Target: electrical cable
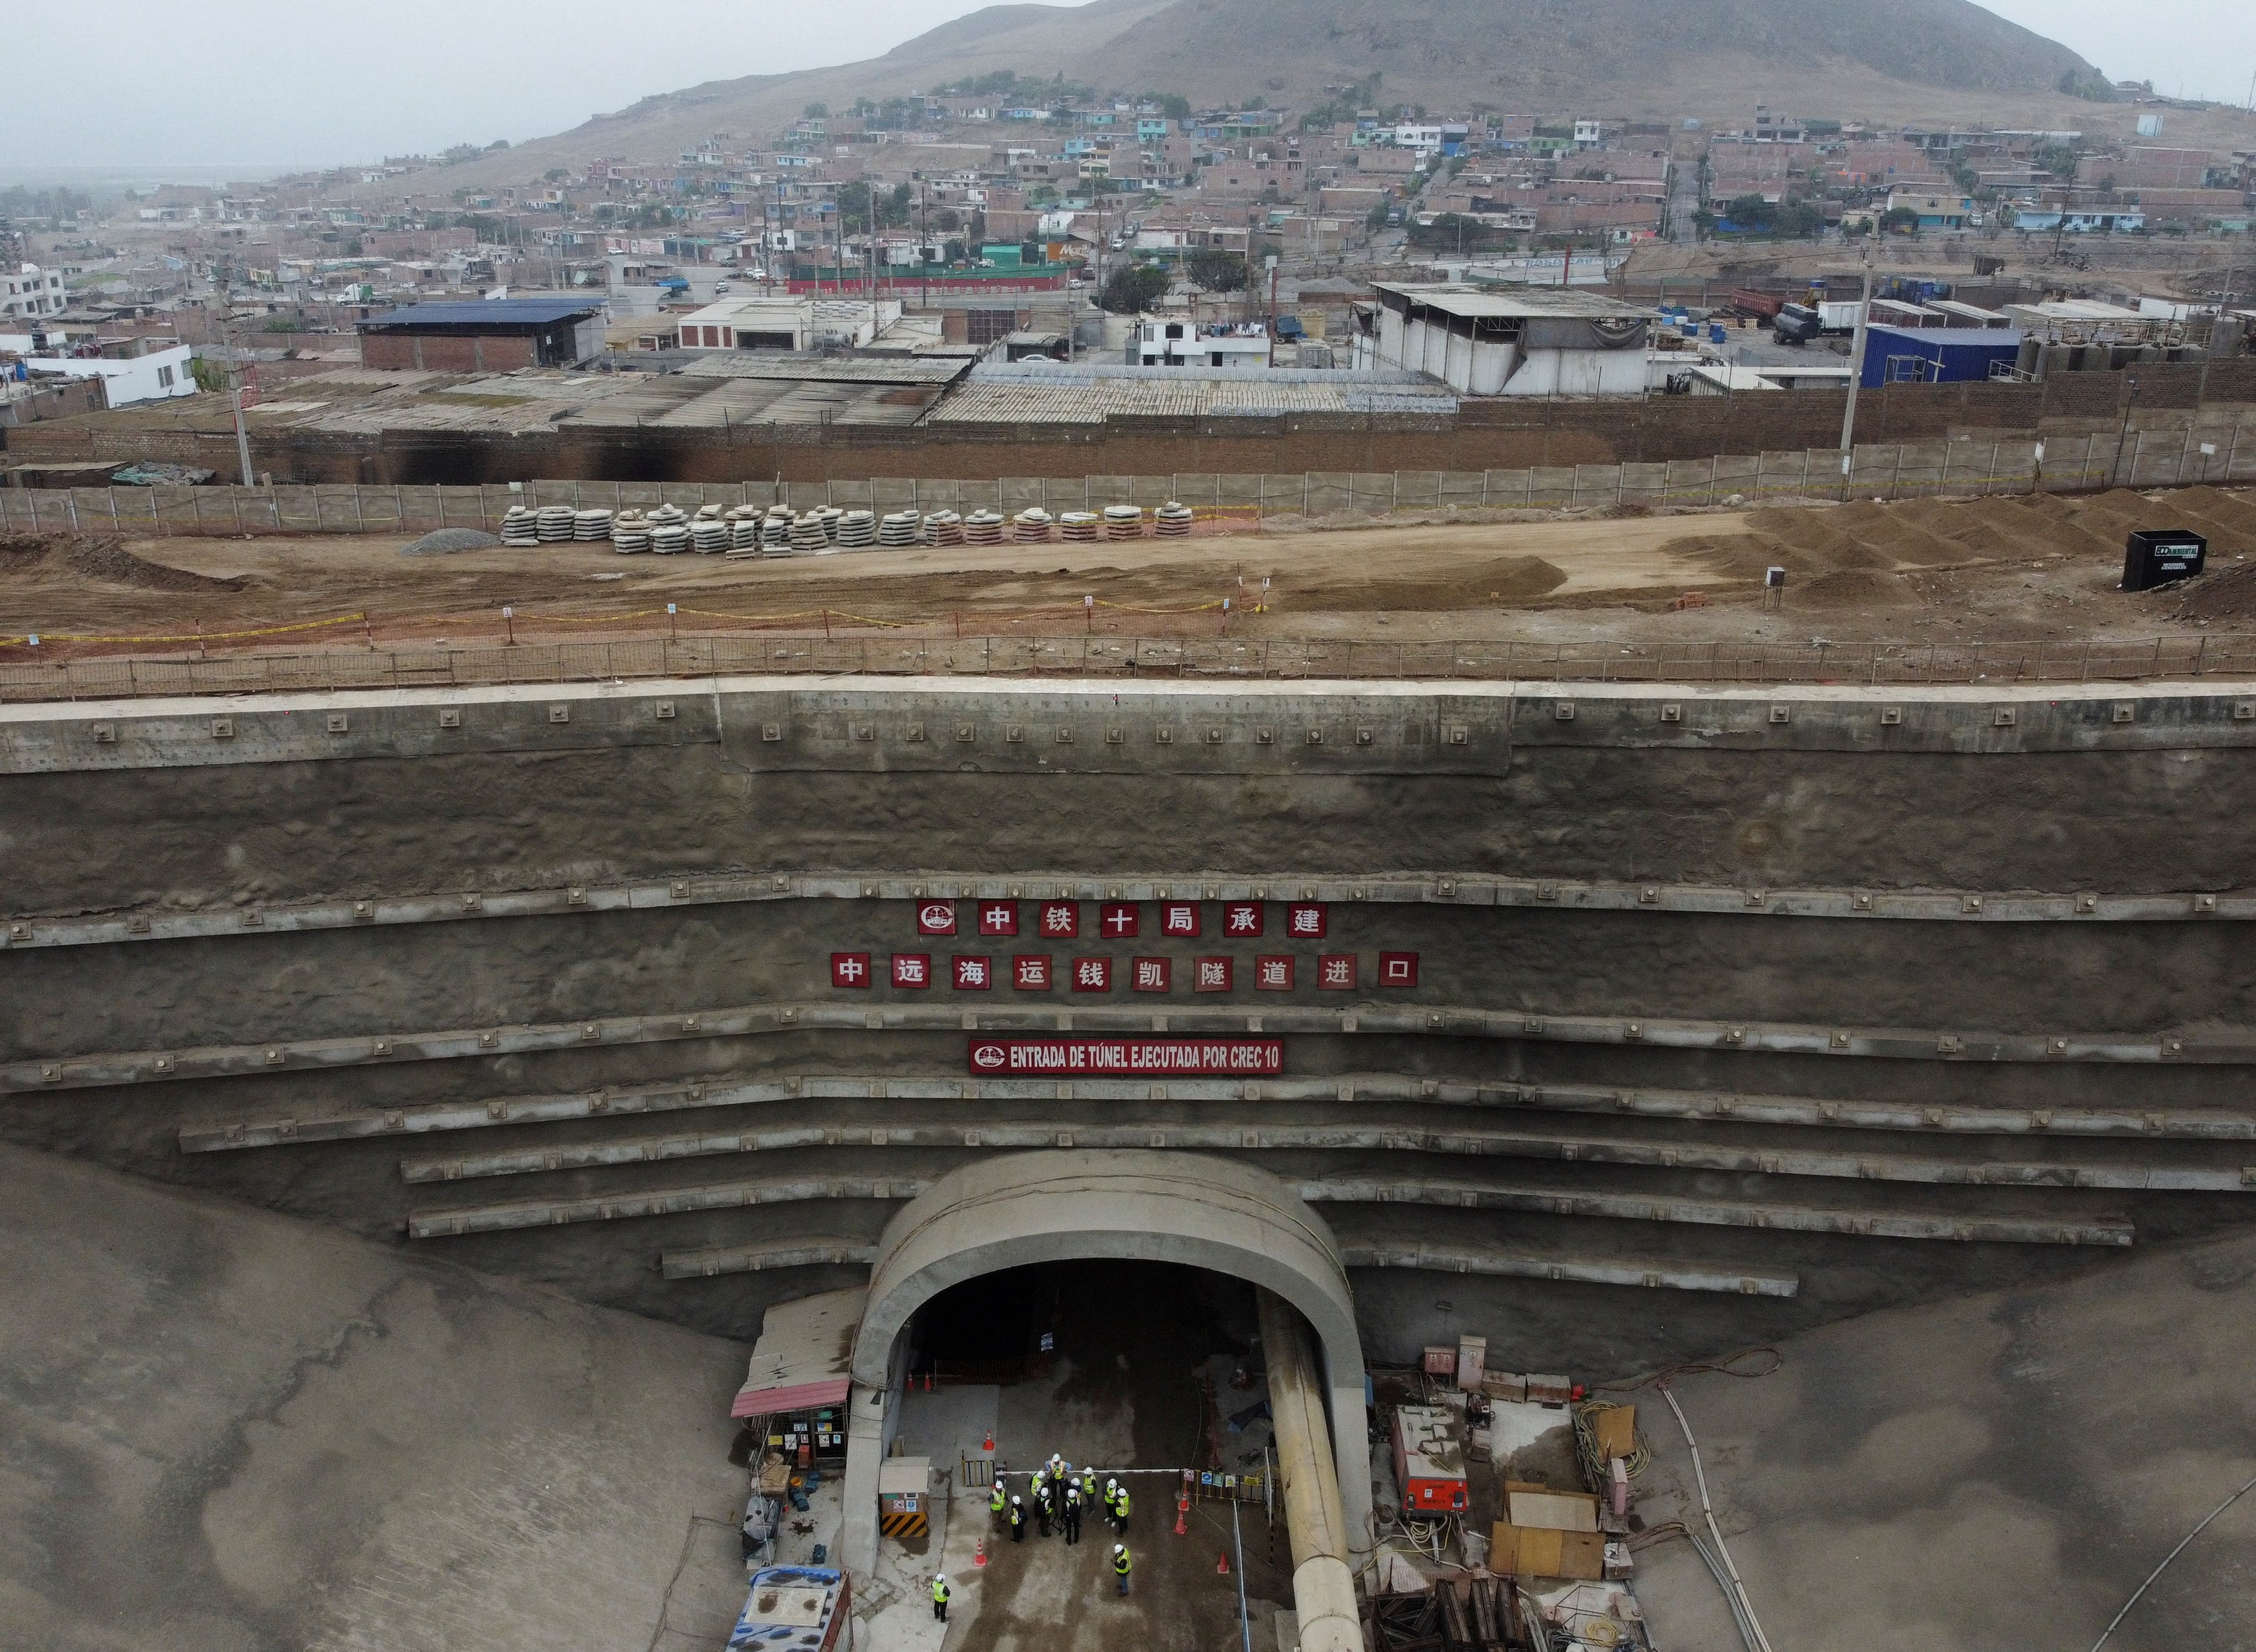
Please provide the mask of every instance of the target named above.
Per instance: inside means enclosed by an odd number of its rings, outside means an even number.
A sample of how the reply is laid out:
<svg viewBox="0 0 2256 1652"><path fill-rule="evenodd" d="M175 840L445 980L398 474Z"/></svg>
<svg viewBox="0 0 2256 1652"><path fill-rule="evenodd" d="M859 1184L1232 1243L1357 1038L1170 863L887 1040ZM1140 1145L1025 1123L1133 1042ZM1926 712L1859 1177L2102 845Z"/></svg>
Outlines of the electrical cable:
<svg viewBox="0 0 2256 1652"><path fill-rule="evenodd" d="M1714 1515L1699 1450L1682 1409L1675 1398L1667 1379L1657 1382L1659 1391L1670 1406L1684 1435L1695 1470L1702 1511L1730 1579L1730 1587L1745 1613L1745 1627L1752 1631L1751 1647L1754 1652L1773 1652Z"/></svg>
<svg viewBox="0 0 2256 1652"><path fill-rule="evenodd" d="M2229 1495L2183 1538L2141 1583L2094 1642L2090 1652L2099 1652L2147 1589L2188 1546L2216 1519L2256 1486L2256 1478L2252 1478Z"/></svg>

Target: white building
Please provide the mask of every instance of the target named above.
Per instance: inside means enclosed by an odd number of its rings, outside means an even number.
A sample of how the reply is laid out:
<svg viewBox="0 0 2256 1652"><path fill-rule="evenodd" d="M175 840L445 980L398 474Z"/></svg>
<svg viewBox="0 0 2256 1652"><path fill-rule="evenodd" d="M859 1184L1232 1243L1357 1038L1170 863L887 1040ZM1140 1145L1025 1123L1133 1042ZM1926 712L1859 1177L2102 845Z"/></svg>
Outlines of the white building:
<svg viewBox="0 0 2256 1652"><path fill-rule="evenodd" d="M1404 123L1394 128L1393 139L1395 146L1413 150L1424 157L1440 153L1444 142L1443 129L1438 124Z"/></svg>
<svg viewBox="0 0 2256 1652"><path fill-rule="evenodd" d="M1141 318L1128 352L1128 364L1146 366L1267 367L1272 362L1271 341L1265 325L1255 323L1205 327L1188 320Z"/></svg>
<svg viewBox="0 0 2256 1652"><path fill-rule="evenodd" d="M903 305L896 299L871 301L780 296L723 299L680 318L680 348L694 349L765 349L805 351L828 347L865 348L901 318Z"/></svg>
<svg viewBox="0 0 2256 1652"><path fill-rule="evenodd" d="M1376 326L1357 338L1356 364L1421 371L1471 396L1593 396L1643 394L1646 382L1646 350L1651 313L1618 300L1567 288L1484 288L1456 284L1419 285L1377 283Z"/></svg>
<svg viewBox="0 0 2256 1652"><path fill-rule="evenodd" d="M61 273L26 262L17 270L0 277L0 318L12 319L59 313L68 306Z"/></svg>
<svg viewBox="0 0 2256 1652"><path fill-rule="evenodd" d="M189 346L170 338L113 339L65 347L44 346L35 351L32 334L0 333L0 353L18 355L32 383L43 378L102 379L109 407L115 408L145 401L194 395L198 389L189 365L192 352Z"/></svg>

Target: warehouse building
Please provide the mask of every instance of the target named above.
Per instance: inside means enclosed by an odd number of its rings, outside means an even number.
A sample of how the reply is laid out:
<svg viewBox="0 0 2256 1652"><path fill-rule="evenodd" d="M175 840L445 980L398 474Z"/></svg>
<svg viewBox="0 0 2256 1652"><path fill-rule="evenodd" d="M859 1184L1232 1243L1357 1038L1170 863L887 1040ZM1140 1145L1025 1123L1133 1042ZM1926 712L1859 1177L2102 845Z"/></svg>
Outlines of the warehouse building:
<svg viewBox="0 0 2256 1652"><path fill-rule="evenodd" d="M1588 396L1641 394L1646 388L1649 312L1612 299L1565 289L1493 289L1459 284L1418 285L1378 283L1377 305L1362 313L1355 364L1420 371L1471 396Z"/></svg>
<svg viewBox="0 0 2256 1652"><path fill-rule="evenodd" d="M531 367L569 367L592 359L604 349L606 339L602 307L582 299L490 299L410 306L357 322L362 365L366 368L461 372L505 371Z"/></svg>

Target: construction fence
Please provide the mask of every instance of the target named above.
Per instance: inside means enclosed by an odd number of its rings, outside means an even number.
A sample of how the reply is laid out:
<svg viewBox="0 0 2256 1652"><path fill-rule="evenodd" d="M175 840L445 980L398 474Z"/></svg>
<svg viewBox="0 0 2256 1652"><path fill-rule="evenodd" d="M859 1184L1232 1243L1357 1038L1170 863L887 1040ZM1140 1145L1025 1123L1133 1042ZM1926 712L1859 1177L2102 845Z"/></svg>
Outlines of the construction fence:
<svg viewBox="0 0 2256 1652"><path fill-rule="evenodd" d="M912 637L892 634L872 636L695 636L472 647L342 648L168 658L95 657L34 664L20 657L0 664L0 702L788 674L1033 676L1255 679L1416 679L1849 685L2066 683L2256 676L2256 638L2196 636L2125 641L1973 643L1674 643L1270 640L1227 637Z"/></svg>
<svg viewBox="0 0 2256 1652"><path fill-rule="evenodd" d="M504 513L517 504L616 510L786 505L798 512L825 506L878 511L1100 510L1107 504L1188 503L1205 520L1258 526L1261 519L1477 509L1716 506L1789 499L1905 498L2256 482L2256 409L2209 412L2189 425L1999 439L1973 437L1858 446L1845 475L1837 447L1639 464L1598 464L1475 471L1313 472L1269 475L1189 474L960 481L920 479L701 483L541 481L478 486L321 486L0 489L0 531L203 535L358 533L417 534L448 526L497 531Z"/></svg>

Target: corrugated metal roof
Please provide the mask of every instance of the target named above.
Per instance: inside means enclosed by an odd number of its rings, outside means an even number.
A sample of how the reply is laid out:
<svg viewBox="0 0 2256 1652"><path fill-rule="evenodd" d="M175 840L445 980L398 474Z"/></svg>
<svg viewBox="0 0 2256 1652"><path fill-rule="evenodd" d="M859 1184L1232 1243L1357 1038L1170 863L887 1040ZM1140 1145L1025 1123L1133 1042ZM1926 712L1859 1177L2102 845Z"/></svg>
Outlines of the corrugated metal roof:
<svg viewBox="0 0 2256 1652"><path fill-rule="evenodd" d="M1565 288L1521 287L1478 287L1459 284L1417 284L1375 283L1375 290L1457 316L1509 318L1625 319L1650 316L1653 311L1601 295Z"/></svg>
<svg viewBox="0 0 2256 1652"><path fill-rule="evenodd" d="M595 315L602 306L584 299L524 299L423 304L405 306L356 323L361 331L388 331L434 327L456 327L486 326L516 327L543 325Z"/></svg>
<svg viewBox="0 0 2256 1652"><path fill-rule="evenodd" d="M939 357L917 355L850 356L801 352L739 351L698 356L685 362L680 370L683 376L709 378L779 379L814 382L945 385L961 376L972 365L969 357Z"/></svg>

